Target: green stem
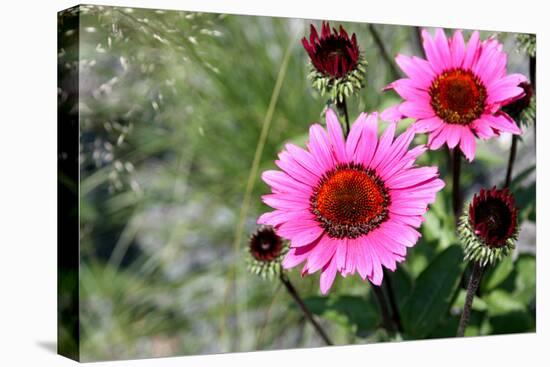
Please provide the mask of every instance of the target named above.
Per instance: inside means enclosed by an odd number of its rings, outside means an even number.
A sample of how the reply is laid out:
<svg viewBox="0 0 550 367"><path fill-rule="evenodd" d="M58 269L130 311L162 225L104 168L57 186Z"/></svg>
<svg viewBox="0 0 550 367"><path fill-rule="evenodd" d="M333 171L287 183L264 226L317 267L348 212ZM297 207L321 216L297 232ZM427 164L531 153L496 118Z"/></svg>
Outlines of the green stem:
<svg viewBox="0 0 550 367"><path fill-rule="evenodd" d="M393 332L394 330L387 304L386 299L382 290L382 288L371 283L370 283L376 299L379 307L382 319L382 323L385 329L389 331L389 332Z"/></svg>
<svg viewBox="0 0 550 367"><path fill-rule="evenodd" d="M396 299L391 278L389 273L384 269L384 284L386 292L388 295L390 307L392 311L392 319L395 327L398 332L403 333L403 328L400 315L399 310Z"/></svg>
<svg viewBox="0 0 550 367"><path fill-rule="evenodd" d="M483 274L484 268L479 262L475 262L473 267L472 272L468 285L467 293L465 302L459 325L457 332L457 337L463 337L470 318L473 302L474 297L476 292L478 288Z"/></svg>
<svg viewBox="0 0 550 367"><path fill-rule="evenodd" d="M283 284L286 288L288 292L297 304L303 313L305 317L312 325L316 331L323 340L327 345L334 345L319 323L315 319L312 313L304 302L295 288L286 275L282 271L279 278Z"/></svg>
<svg viewBox="0 0 550 367"><path fill-rule="evenodd" d="M510 186L512 178L512 174L515 158L516 160L517 147L518 141L518 137L517 135L513 135L512 139L512 143L510 151L509 159L507 169L506 177L504 187L507 188Z"/></svg>
<svg viewBox="0 0 550 367"><path fill-rule="evenodd" d="M350 131L349 115L348 114L346 99L344 96L341 102L337 102L337 108L339 115L343 115L345 123L344 130L344 136L346 139Z"/></svg>

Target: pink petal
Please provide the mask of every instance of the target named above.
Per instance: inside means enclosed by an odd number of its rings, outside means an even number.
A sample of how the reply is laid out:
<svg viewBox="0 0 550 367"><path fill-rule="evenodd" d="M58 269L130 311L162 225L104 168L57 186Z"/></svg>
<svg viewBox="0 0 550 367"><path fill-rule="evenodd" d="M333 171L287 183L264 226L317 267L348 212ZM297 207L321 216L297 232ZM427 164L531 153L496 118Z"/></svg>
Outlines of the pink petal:
<svg viewBox="0 0 550 367"><path fill-rule="evenodd" d="M447 138L447 143L448 147L452 149L452 148L456 147L459 142L462 135L462 130L465 129L470 129L467 127L465 127L457 125L452 125L447 127L448 131Z"/></svg>
<svg viewBox="0 0 550 367"><path fill-rule="evenodd" d="M406 75L417 83L418 83L418 88L423 89L427 89L431 84L435 76L433 69L427 61L416 57L410 57L403 55L398 55L395 59L400 68L404 71Z"/></svg>
<svg viewBox="0 0 550 367"><path fill-rule="evenodd" d="M490 104L499 103L506 104L506 102L510 101L524 93L524 90L520 87L510 87L506 88L500 88L492 91L489 95L487 99L487 103Z"/></svg>
<svg viewBox="0 0 550 367"><path fill-rule="evenodd" d="M413 129L409 128L396 139L389 150L388 149L389 153L385 155L384 159L380 163L377 167L377 170L381 176L386 169L393 167L400 162L407 151L409 146L413 139L415 135Z"/></svg>
<svg viewBox="0 0 550 367"><path fill-rule="evenodd" d="M383 246L389 251L402 256L406 254L408 245L407 247L404 243L409 244L409 242L403 240L402 230L407 228L407 226L400 226L393 223L395 229L387 226L381 226L376 230L372 232L373 237L376 237L376 241ZM390 221L383 223L386 224L392 222Z"/></svg>
<svg viewBox="0 0 550 367"><path fill-rule="evenodd" d="M404 99L411 101L419 101L429 103L430 97L426 90L418 89L418 85L410 79L400 79L392 83L393 89Z"/></svg>
<svg viewBox="0 0 550 367"><path fill-rule="evenodd" d="M431 106L426 102L416 102L404 101L398 108L399 112L408 117L416 118L420 119L433 117L435 114Z"/></svg>
<svg viewBox="0 0 550 367"><path fill-rule="evenodd" d="M357 244L352 242L349 239L347 242L347 250L344 271L346 275L351 275L355 273L357 266L358 259L360 255L358 249Z"/></svg>
<svg viewBox="0 0 550 367"><path fill-rule="evenodd" d="M360 140L357 147L354 157L353 161L358 162L362 162L366 166L368 166L375 155L375 152L378 141L377 135L378 125L378 113L371 113L367 118L364 124L362 125L363 129Z"/></svg>
<svg viewBox="0 0 550 367"><path fill-rule="evenodd" d="M349 246L353 246L355 248L356 260L356 267L359 274L362 279L366 279L366 278L369 273L368 259L366 257L364 249L363 251L364 243L360 238L357 239L349 240Z"/></svg>
<svg viewBox="0 0 550 367"><path fill-rule="evenodd" d="M257 224L263 224L275 226L280 224L286 220L285 216L286 212L278 210L273 211L265 213L260 216L257 220Z"/></svg>
<svg viewBox="0 0 550 367"><path fill-rule="evenodd" d="M394 122L396 122L400 120L404 117L399 110L399 105L395 105L393 106L388 108L383 111L380 116L383 121Z"/></svg>
<svg viewBox="0 0 550 367"><path fill-rule="evenodd" d="M391 190L392 204L403 201L407 202L408 201L418 200L424 203L430 203L435 201L436 195L437 190L431 190L433 191L425 190L420 190L417 185L414 189L408 190L409 189Z"/></svg>
<svg viewBox="0 0 550 367"><path fill-rule="evenodd" d="M409 191L413 190L419 194L423 192L428 193L440 190L444 186L444 182L435 176L431 179L424 181L420 182L417 184L412 186L401 188L390 188L391 195L393 195L398 191ZM431 168L437 168L436 166ZM424 167L419 167L422 168Z"/></svg>
<svg viewBox="0 0 550 367"><path fill-rule="evenodd" d="M485 69L483 73L482 79L485 85L487 86L491 84L496 80L500 80L504 76L506 72L507 56L505 53L495 52L495 53L490 62L486 64Z"/></svg>
<svg viewBox="0 0 550 367"><path fill-rule="evenodd" d="M387 165L384 169L378 170L379 175L385 180L389 179L396 173L406 169L412 167L416 158L427 150L427 148L425 145L421 145L414 148L408 151L403 158L395 160L391 165Z"/></svg>
<svg viewBox="0 0 550 367"><path fill-rule="evenodd" d="M418 168L412 168L402 172L397 173L393 177L386 181L386 186L392 189L396 189L410 187L418 184L424 181L429 180L438 176L438 167L420 167Z"/></svg>
<svg viewBox="0 0 550 367"><path fill-rule="evenodd" d="M320 278L320 289L323 294L327 294L333 283L337 272L336 266L336 262L333 257L326 265L323 269Z"/></svg>
<svg viewBox="0 0 550 367"><path fill-rule="evenodd" d="M257 221L258 224L267 224L273 226L278 226L284 222L293 221L313 220L314 218L312 214L308 210L296 211L288 211L277 210L265 213L260 216Z"/></svg>
<svg viewBox="0 0 550 367"><path fill-rule="evenodd" d="M317 240L324 232L324 231L316 221L303 220L301 221L293 221L282 223L277 229L277 233L284 238L290 239L291 243L291 247L297 247L309 245Z"/></svg>
<svg viewBox="0 0 550 367"><path fill-rule="evenodd" d="M484 119L478 119L471 123L470 125L477 135L479 137L483 139L488 139L497 136L497 135L488 122Z"/></svg>
<svg viewBox="0 0 550 367"><path fill-rule="evenodd" d="M463 129L462 134L462 136L460 142L460 148L463 153L467 159L470 163L474 159L475 155L476 145L475 138L471 131L468 129Z"/></svg>
<svg viewBox="0 0 550 367"><path fill-rule="evenodd" d="M326 122L330 141L332 144L334 155L337 161L343 163L347 161L346 156L346 150L345 143L341 126L339 121L335 113L331 108L326 111Z"/></svg>
<svg viewBox="0 0 550 367"><path fill-rule="evenodd" d="M424 133L433 131L440 127L444 123L438 116L434 116L434 117L427 118L419 120L413 124L413 127L417 133Z"/></svg>
<svg viewBox="0 0 550 367"><path fill-rule="evenodd" d="M502 132L508 132L517 135L521 134L521 130L512 118L505 113L501 113L497 115L482 115L481 118L489 122L491 127Z"/></svg>
<svg viewBox="0 0 550 367"><path fill-rule="evenodd" d="M295 210L308 209L310 205L308 201L304 200L296 199L289 195L275 194L270 194L264 195L262 197L263 202L273 208L283 210Z"/></svg>
<svg viewBox="0 0 550 367"><path fill-rule="evenodd" d="M479 76L485 84L489 82L486 78L490 71L490 67L496 62L498 51L494 48L483 48L480 53L479 59L472 66L473 73Z"/></svg>
<svg viewBox="0 0 550 367"><path fill-rule="evenodd" d="M310 127L310 139L308 144L308 148L316 159L317 163L326 171L333 169L334 165L333 157L327 135L324 129L318 124L315 124Z"/></svg>
<svg viewBox="0 0 550 367"><path fill-rule="evenodd" d="M487 88L490 94L495 89L514 87L518 86L521 83L527 81L527 78L521 74L516 73L514 74L510 74L498 79L487 85Z"/></svg>
<svg viewBox="0 0 550 367"><path fill-rule="evenodd" d="M287 269L292 268L305 261L309 255L311 251L317 244L313 243L312 245L295 248L290 248L287 254L283 260L282 263L283 268Z"/></svg>
<svg viewBox="0 0 550 367"><path fill-rule="evenodd" d="M437 28L434 42L435 44L437 53L439 54L439 60L443 65L444 69L449 69L453 66L449 47L449 43L442 28Z"/></svg>
<svg viewBox="0 0 550 367"><path fill-rule="evenodd" d="M338 245L336 251L336 256L335 254L336 259L337 271L341 271L345 268L346 264L346 256L348 249L347 239L343 237Z"/></svg>
<svg viewBox="0 0 550 367"><path fill-rule="evenodd" d="M308 268L310 273L315 272L324 267L330 260L334 256L338 246L339 242L336 240L331 239L328 235L323 235L320 239L318 243L315 247L311 252L307 260Z"/></svg>
<svg viewBox="0 0 550 367"><path fill-rule="evenodd" d="M422 30L423 45L426 56L431 65L433 70L437 73L441 72L447 68L445 60L442 60L438 51L436 43L431 36L426 30Z"/></svg>
<svg viewBox="0 0 550 367"><path fill-rule="evenodd" d="M311 173L318 177L320 177L327 171L321 167L317 164L315 159L311 153L293 144L289 143L285 145L285 148L293 158L297 162L303 167L307 169Z"/></svg>
<svg viewBox="0 0 550 367"><path fill-rule="evenodd" d="M295 160L290 153L284 150L279 153L279 160L275 161L276 165L291 177L296 180L302 183L314 187L318 183L319 177L311 172Z"/></svg>
<svg viewBox="0 0 550 367"><path fill-rule="evenodd" d="M465 69L470 69L475 61L477 61L477 57L479 56L479 31L474 31L471 36L466 47L466 50L462 67Z"/></svg>
<svg viewBox="0 0 550 367"><path fill-rule="evenodd" d="M360 139L363 132L365 122L367 118L367 114L362 112L352 125L350 131L346 140L346 153L349 160L353 160L355 155L356 150Z"/></svg>
<svg viewBox="0 0 550 367"><path fill-rule="evenodd" d="M279 192L287 193L291 193L295 195L310 197L312 193L312 187L304 184L295 180L283 172L279 171L271 170L267 170L269 171L264 171L261 175L262 180Z"/></svg>
<svg viewBox="0 0 550 367"><path fill-rule="evenodd" d="M421 225L424 220L423 216L417 215L404 215L392 212L391 215L391 220L396 223L404 225L412 226L417 228Z"/></svg>
<svg viewBox="0 0 550 367"><path fill-rule="evenodd" d="M394 137L396 126L395 124L391 124L386 127L376 147L376 151L373 155L372 160L368 163L364 161L365 165L368 167L375 168L382 162L389 152L389 149L392 143Z"/></svg>
<svg viewBox="0 0 550 367"><path fill-rule="evenodd" d="M465 45L463 37L461 30L456 30L454 34L451 42L451 46L452 66L456 68L461 68L462 64L465 54Z"/></svg>
<svg viewBox="0 0 550 367"><path fill-rule="evenodd" d="M445 123L440 127L429 135L428 141L428 145L431 150L436 150L443 146L447 140L448 133L449 133L448 124Z"/></svg>
<svg viewBox="0 0 550 367"><path fill-rule="evenodd" d="M373 239L371 242L378 258L383 266L392 271L395 271L396 267L396 262L393 254L386 249L383 245L376 240Z"/></svg>
<svg viewBox="0 0 550 367"><path fill-rule="evenodd" d="M365 251L370 259L372 263L372 272L368 275L368 279L374 284L379 286L381 284L383 277L383 272L382 268L381 263L378 257L374 246L368 236L364 236L364 240L366 244L364 247Z"/></svg>

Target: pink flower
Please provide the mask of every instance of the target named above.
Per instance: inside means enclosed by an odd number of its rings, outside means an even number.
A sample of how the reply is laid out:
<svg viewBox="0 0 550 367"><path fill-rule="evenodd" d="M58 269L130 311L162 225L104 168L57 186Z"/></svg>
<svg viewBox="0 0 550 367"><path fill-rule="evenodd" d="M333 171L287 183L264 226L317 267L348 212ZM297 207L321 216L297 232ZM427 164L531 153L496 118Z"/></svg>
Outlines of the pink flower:
<svg viewBox="0 0 550 367"><path fill-rule="evenodd" d="M421 234L416 230L421 224L428 205L434 201L437 193L445 184L438 177L438 169L434 167L416 167L414 163L417 157L427 149L424 145L408 150L415 133L411 129L395 138L395 124L390 124L379 139L377 135L378 123L378 114L361 114L352 127L348 137L344 139L341 127L334 112L329 109L326 114L327 131L318 124L311 125L307 150L288 143L276 162L281 171L271 170L263 173L262 178L272 189L273 193L263 196L263 201L276 210L263 214L258 220L258 224L269 224L276 228L277 234L290 241L290 249L283 262L283 268L292 268L304 262L303 275L321 271L320 286L322 293L327 294L338 272L345 276L358 272L362 279L368 278L374 285L380 285L383 277L382 266L394 271L397 263L403 261L408 247L414 246Z"/></svg>
<svg viewBox="0 0 550 367"><path fill-rule="evenodd" d="M451 39L447 39L442 29L438 29L434 39L423 29L423 45L427 59L397 55L396 62L408 77L389 84L388 89L393 89L406 101L383 112L382 117L388 120L396 120L406 116L417 119L413 126L416 132L429 132L428 145L430 149L437 149L446 143L450 149L458 146L470 162L474 159L476 146L475 137L487 139L497 136L502 132L517 134L522 133L516 123L505 113L500 110L502 106L523 96L524 90L518 85L527 79L521 74L506 74L507 55L502 51L502 45L495 39L480 41L478 31L474 32L466 45L460 30L456 31Z"/></svg>

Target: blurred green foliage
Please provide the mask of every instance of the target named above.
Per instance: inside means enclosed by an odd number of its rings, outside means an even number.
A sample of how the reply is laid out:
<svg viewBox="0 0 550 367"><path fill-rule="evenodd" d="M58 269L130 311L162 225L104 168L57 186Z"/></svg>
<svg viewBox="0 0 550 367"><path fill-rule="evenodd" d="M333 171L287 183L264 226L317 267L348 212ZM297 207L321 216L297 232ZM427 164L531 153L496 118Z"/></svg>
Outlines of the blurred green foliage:
<svg viewBox="0 0 550 367"><path fill-rule="evenodd" d="M283 82L261 158L258 171L276 167L273 162L285 142L304 144L309 123L319 121L325 102L307 85L307 58L298 40L307 33L310 21L304 20L91 6L81 6L80 112L81 116L81 343L83 360L117 359L323 345L279 284L266 282L246 274L242 250L259 214L266 210L259 198L268 188L259 180L259 172L250 172L260 133L286 49L291 50L287 68L280 72ZM405 326L405 334L393 337L381 330L377 307L368 285L357 277L337 278L329 297L319 297L318 276L301 278L296 270L288 275L337 344L454 336L463 294L455 285L464 284L462 253L457 247L448 185L427 214L420 242L410 250L406 261L391 275ZM534 331L535 263L533 255L523 254L489 271L476 300L468 335ZM392 79L388 65L384 63L366 24L344 24L349 33L355 32L368 63L366 89L348 102L352 118L362 111L382 110L399 100L395 94L380 92ZM502 142L479 143L477 160L462 171L466 199L481 186L498 183L493 177L504 177L507 145ZM420 54L414 27L375 25L389 53ZM520 198L523 221L534 223L535 195L533 170L515 180L513 188ZM423 155L419 163L439 165L443 178L448 178L448 157L444 150ZM522 55L510 52L510 69L524 70L527 61ZM247 179L254 174L249 207L242 208ZM244 215L242 241L233 247L240 215ZM499 35L512 51L514 37ZM524 248L532 252L534 242ZM523 151L533 151L528 143Z"/></svg>

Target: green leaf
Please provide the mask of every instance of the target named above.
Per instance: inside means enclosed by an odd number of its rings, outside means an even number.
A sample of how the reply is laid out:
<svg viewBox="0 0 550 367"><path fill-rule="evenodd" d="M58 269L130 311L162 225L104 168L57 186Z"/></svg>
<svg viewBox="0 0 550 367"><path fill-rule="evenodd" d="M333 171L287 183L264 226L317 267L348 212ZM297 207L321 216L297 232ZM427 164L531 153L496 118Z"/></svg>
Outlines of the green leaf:
<svg viewBox="0 0 550 367"><path fill-rule="evenodd" d="M304 301L313 313L320 316L325 319L332 321L341 326L352 331L361 336L367 335L371 331L376 328L380 321L378 311L375 304L367 298L363 297L343 295L337 295L328 297L315 296L306 298Z"/></svg>
<svg viewBox="0 0 550 367"><path fill-rule="evenodd" d="M514 297L524 304L529 304L534 299L536 291L536 265L535 256L528 254L521 254L516 261L516 269L517 273L515 281L515 288Z"/></svg>
<svg viewBox="0 0 550 367"><path fill-rule="evenodd" d="M536 165L533 165L527 168L516 176L515 177L512 181L510 185L511 190L513 191L520 187L522 182L534 172L536 168Z"/></svg>
<svg viewBox="0 0 550 367"><path fill-rule="evenodd" d="M488 270L484 275L482 279L481 285L481 289L482 293L488 292L496 288L505 280L510 276L514 269L514 265L511 256L507 256L494 267Z"/></svg>
<svg viewBox="0 0 550 367"><path fill-rule="evenodd" d="M428 211L425 216L425 222L423 223L422 230L425 239L430 242L438 240L440 237L439 235L441 231L441 222L437 215L433 211Z"/></svg>
<svg viewBox="0 0 550 367"><path fill-rule="evenodd" d="M442 319L437 326L426 338L442 338L455 337L456 335L460 317L459 315L451 315Z"/></svg>
<svg viewBox="0 0 550 367"><path fill-rule="evenodd" d="M503 314L490 317L489 320L491 328L491 333L495 334L512 333L519 333L524 332L535 331L535 321L533 317L526 311L513 311Z"/></svg>
<svg viewBox="0 0 550 367"><path fill-rule="evenodd" d="M511 312L518 311L522 311L526 308L523 303L517 299L511 294L502 290L497 289L487 295L484 299L488 306L488 312L489 316L502 315Z"/></svg>
<svg viewBox="0 0 550 367"><path fill-rule="evenodd" d="M398 307L402 307L407 298L410 294L412 290L413 283L411 277L407 271L403 267L399 266L395 272L387 272L387 276L391 277L392 284L395 297Z"/></svg>
<svg viewBox="0 0 550 367"><path fill-rule="evenodd" d="M424 236L423 238L428 242L433 242L437 244L439 248L445 248L457 241L454 233L455 229L455 225L454 216L450 215L450 209L446 202L445 195L438 195L435 202L431 206L431 210L428 211L425 216L425 221L422 226L421 230Z"/></svg>
<svg viewBox="0 0 550 367"><path fill-rule="evenodd" d="M516 200L516 204L520 211L519 216L520 221L527 220L531 221L536 222L536 183L532 182L531 184L525 187L519 187L513 190L514 195Z"/></svg>
<svg viewBox="0 0 550 367"><path fill-rule="evenodd" d="M416 338L422 338L429 334L437 325L439 321L448 311L463 271L463 254L460 246L454 245L449 247L438 255L419 276L416 282L412 292L404 306L402 311L404 327L407 334Z"/></svg>

